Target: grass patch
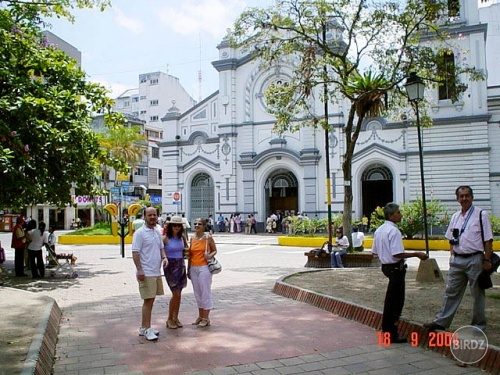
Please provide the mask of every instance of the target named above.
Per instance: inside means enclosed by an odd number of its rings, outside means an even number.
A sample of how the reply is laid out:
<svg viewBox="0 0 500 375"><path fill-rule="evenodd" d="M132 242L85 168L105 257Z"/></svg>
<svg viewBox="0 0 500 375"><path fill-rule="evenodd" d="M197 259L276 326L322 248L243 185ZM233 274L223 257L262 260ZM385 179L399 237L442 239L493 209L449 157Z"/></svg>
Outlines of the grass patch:
<svg viewBox="0 0 500 375"><path fill-rule="evenodd" d="M493 299L500 300L500 294L486 294L486 297L489 298Z"/></svg>
<svg viewBox="0 0 500 375"><path fill-rule="evenodd" d="M70 235L111 235L111 227L110 223L106 222L99 222L101 223L97 223L92 227L90 227L79 229L75 231L68 233Z"/></svg>

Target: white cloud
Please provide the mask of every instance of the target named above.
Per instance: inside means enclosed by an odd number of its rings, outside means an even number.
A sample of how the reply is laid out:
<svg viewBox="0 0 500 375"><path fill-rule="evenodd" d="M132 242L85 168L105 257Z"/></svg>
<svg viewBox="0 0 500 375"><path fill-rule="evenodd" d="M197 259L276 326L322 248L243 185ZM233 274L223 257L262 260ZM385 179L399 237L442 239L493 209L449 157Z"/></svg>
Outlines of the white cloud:
<svg viewBox="0 0 500 375"><path fill-rule="evenodd" d="M115 14L115 22L126 29L137 35L142 34L144 28L142 22L138 19L127 16L123 11L117 7L112 7Z"/></svg>
<svg viewBox="0 0 500 375"><path fill-rule="evenodd" d="M247 5L247 1L243 0L185 0L180 5L173 7L169 6L159 9L158 15L161 22L175 32L181 35L192 36L197 36L201 33L220 40L226 33L226 29L232 26L237 17Z"/></svg>

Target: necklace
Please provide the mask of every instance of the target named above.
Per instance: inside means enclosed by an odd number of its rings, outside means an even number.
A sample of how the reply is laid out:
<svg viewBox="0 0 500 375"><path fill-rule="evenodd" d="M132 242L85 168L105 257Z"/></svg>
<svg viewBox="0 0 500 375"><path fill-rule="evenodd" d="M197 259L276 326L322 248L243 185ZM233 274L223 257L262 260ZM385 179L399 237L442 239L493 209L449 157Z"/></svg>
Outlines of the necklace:
<svg viewBox="0 0 500 375"><path fill-rule="evenodd" d="M194 236L196 240L200 240L204 238L205 234L204 233L200 236L199 236L195 234Z"/></svg>

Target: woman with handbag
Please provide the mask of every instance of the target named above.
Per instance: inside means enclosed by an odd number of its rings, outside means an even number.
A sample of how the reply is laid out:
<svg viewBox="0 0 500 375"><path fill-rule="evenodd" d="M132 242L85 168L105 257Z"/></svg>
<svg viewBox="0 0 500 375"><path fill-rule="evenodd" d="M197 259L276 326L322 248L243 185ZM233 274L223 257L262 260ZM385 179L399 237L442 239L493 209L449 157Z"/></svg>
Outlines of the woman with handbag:
<svg viewBox="0 0 500 375"><path fill-rule="evenodd" d="M187 286L187 275L184 260L184 251L189 248L186 237L184 233L184 227L182 217L178 216L173 216L170 220L163 238L164 248L168 263L164 269L164 273L167 284L172 293L172 297L169 303L169 310L168 319L165 326L170 329L182 328L183 326L178 317L181 300L181 290Z"/></svg>
<svg viewBox="0 0 500 375"><path fill-rule="evenodd" d="M207 261L215 256L217 252L216 246L212 236L208 234L205 234L206 220L202 218L197 218L194 222L195 235L191 236L190 242L188 266L188 276L192 283L195 297L199 312L198 318L192 324L202 328L210 325L210 321L209 317L210 311L213 307L211 287L212 281L212 274L209 268Z"/></svg>

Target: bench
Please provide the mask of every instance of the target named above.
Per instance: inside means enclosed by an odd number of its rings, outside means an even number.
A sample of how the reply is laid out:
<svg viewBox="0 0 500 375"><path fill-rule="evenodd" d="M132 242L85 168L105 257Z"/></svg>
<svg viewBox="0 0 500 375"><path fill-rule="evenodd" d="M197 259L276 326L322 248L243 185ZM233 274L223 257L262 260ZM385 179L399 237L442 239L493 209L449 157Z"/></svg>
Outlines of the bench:
<svg viewBox="0 0 500 375"><path fill-rule="evenodd" d="M358 253L349 253L342 255L342 261L343 265L347 268L360 267L380 267L380 262L378 258L374 258L370 252L362 252ZM307 257L307 261L304 267L311 268L330 268L330 254L327 252L320 249L314 249L303 254Z"/></svg>

